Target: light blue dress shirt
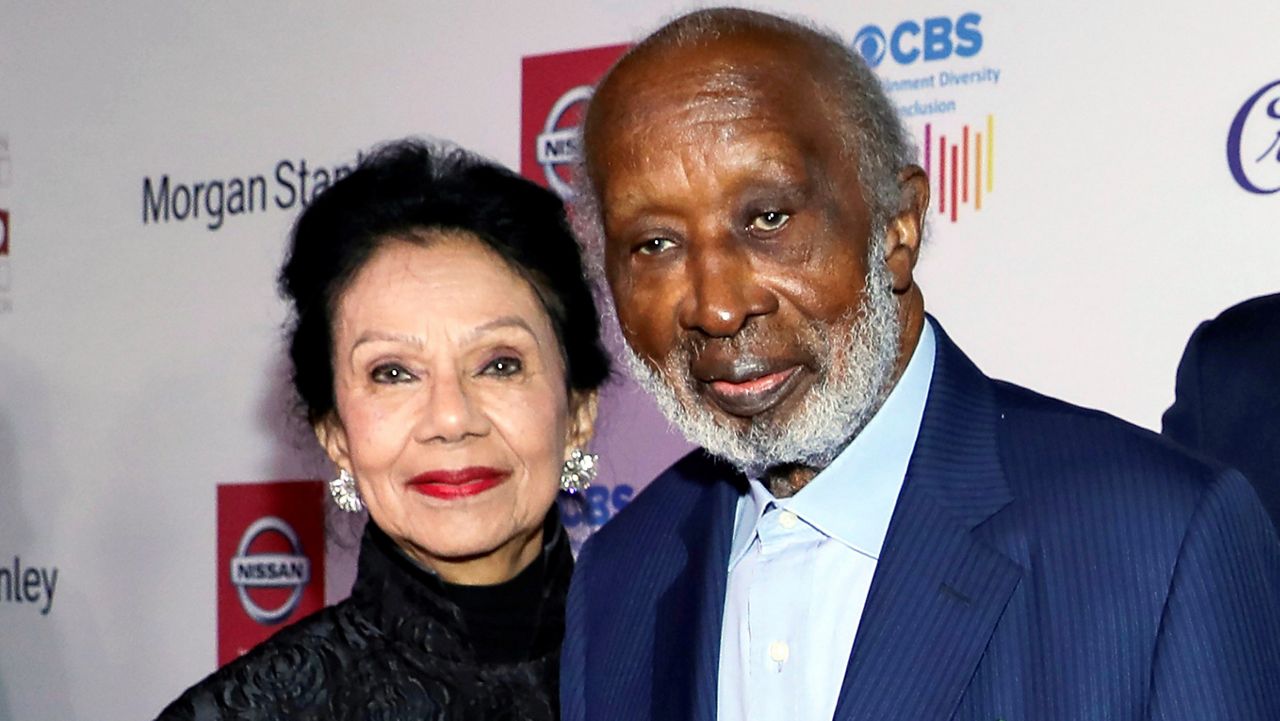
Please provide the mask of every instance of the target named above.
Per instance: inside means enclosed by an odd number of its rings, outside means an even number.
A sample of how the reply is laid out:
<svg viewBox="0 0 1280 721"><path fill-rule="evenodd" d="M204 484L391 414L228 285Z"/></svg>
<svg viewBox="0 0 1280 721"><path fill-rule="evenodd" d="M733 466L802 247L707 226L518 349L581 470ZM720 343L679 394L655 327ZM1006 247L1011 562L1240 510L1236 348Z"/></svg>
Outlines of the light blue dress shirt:
<svg viewBox="0 0 1280 721"><path fill-rule="evenodd" d="M834 461L791 498L776 500L758 479L750 480L750 492L739 500L730 555L720 654L717 707L719 721L783 721L831 719L876 565L917 437L933 372L936 340L929 322L902 376L874 417Z"/></svg>

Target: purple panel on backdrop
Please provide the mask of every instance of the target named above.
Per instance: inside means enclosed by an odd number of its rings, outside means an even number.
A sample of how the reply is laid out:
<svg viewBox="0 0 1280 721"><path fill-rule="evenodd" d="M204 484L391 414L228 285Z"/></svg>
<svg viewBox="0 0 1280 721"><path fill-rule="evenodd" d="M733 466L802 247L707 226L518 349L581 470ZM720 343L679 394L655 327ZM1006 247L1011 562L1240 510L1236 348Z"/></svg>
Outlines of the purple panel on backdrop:
<svg viewBox="0 0 1280 721"><path fill-rule="evenodd" d="M605 344L615 361L614 377L602 392L600 410L592 450L600 455L600 474L593 487L580 497L563 499L561 506L567 528L576 550L591 533L620 510L632 496L692 447L667 422L648 395L631 380L620 357L621 338L616 321L606 319L604 330Z"/></svg>

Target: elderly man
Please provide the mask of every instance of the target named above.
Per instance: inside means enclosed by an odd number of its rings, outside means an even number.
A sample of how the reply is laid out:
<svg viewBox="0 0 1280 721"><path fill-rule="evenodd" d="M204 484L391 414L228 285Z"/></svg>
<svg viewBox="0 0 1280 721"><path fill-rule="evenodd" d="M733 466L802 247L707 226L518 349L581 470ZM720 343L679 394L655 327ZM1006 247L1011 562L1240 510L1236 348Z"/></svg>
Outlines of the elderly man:
<svg viewBox="0 0 1280 721"><path fill-rule="evenodd" d="M581 218L600 221L604 267L636 373L678 427L703 448L675 464L584 547L571 593L561 681L567 720L853 720L1280 719L1280 544L1249 485L1239 474L1193 459L1147 431L983 376L927 314L914 275L929 190L892 108L869 71L835 38L771 16L739 10L710 10L679 18L637 45L600 84L583 128L587 187Z"/></svg>

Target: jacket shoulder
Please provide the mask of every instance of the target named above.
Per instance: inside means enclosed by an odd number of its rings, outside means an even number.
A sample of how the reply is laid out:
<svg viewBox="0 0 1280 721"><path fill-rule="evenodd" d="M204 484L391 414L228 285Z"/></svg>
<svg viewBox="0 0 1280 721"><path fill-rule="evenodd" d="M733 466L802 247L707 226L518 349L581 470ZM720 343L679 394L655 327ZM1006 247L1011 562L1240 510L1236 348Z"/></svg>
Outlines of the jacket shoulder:
<svg viewBox="0 0 1280 721"><path fill-rule="evenodd" d="M1223 464L1192 452L1164 437L1099 410L1080 407L1012 384L996 381L1000 411L1001 449L1011 484L1027 493L1033 491L1055 499L1065 495L1090 499L1100 504L1121 503L1152 509L1161 505L1190 513L1213 484L1228 470Z"/></svg>
<svg viewBox="0 0 1280 721"><path fill-rule="evenodd" d="M700 449L695 449L675 462L636 495L616 516L595 532L587 542L596 554L632 548L643 549L660 540L671 537L672 533L698 504L701 499L719 483L741 483L745 489L745 482L733 467Z"/></svg>
<svg viewBox="0 0 1280 721"><path fill-rule="evenodd" d="M1280 293L1252 298L1242 302L1225 310L1208 324L1214 333L1231 334L1250 333L1266 329L1280 329Z"/></svg>

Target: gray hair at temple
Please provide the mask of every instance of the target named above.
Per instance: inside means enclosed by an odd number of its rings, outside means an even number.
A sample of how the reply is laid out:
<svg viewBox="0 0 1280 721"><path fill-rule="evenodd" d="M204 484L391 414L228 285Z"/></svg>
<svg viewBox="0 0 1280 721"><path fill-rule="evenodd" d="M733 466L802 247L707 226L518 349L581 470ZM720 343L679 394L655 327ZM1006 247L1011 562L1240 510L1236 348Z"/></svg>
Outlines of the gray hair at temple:
<svg viewBox="0 0 1280 721"><path fill-rule="evenodd" d="M740 34L773 34L811 48L821 66L819 91L840 117L844 151L848 157L855 157L864 200L869 209L874 230L882 229L900 209L901 196L897 172L916 160L917 153L895 109L875 75L858 54L837 34L800 19L789 19L747 9L722 7L695 11L668 22L628 51L601 80L599 86L607 84L615 69L631 58L668 49L703 45ZM579 161L574 170L574 227L585 249L591 273L602 281L603 231L599 196L586 162L591 153L586 141L593 114L588 110L582 129ZM881 249L872 244L867 250L878 263Z"/></svg>

